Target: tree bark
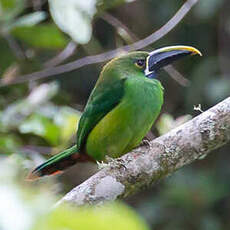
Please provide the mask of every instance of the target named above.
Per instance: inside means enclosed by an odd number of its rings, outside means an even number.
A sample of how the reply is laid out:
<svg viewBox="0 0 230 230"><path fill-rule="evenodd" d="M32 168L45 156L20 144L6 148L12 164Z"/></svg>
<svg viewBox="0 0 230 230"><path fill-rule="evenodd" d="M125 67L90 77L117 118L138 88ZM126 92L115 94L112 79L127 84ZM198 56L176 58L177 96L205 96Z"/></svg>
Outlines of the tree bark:
<svg viewBox="0 0 230 230"><path fill-rule="evenodd" d="M106 201L110 201L127 196L149 186L177 170L185 165L189 164L196 160L204 158L210 152L226 144L230 139L230 97L229 97L210 109L184 124L172 130L166 134L157 138L150 142L149 146L145 145L133 150L120 158L110 162L109 165L72 190L61 199L58 203L69 202L76 205L93 204L99 204Z"/></svg>

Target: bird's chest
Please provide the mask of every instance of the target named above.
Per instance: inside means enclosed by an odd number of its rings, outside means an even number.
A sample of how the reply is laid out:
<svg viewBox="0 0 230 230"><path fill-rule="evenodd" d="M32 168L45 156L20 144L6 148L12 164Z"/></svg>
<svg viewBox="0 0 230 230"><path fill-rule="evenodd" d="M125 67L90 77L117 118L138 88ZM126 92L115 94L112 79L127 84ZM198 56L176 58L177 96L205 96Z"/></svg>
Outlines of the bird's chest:
<svg viewBox="0 0 230 230"><path fill-rule="evenodd" d="M153 115L159 110L162 104L162 91L160 87L158 85L154 84L150 81L131 81L127 83L126 87L125 94L121 103L121 107L129 114L135 118L136 118L134 122L138 122L138 120L146 120L147 123L149 118L150 121L155 118L154 117Z"/></svg>
<svg viewBox="0 0 230 230"><path fill-rule="evenodd" d="M130 81L126 83L124 95L120 103L101 120L90 133L87 140L86 149L88 154L98 160L102 160L106 154L112 157L117 157L123 154L138 145L151 127L158 114L159 114L162 102L162 93L160 87L143 82L135 81Z"/></svg>

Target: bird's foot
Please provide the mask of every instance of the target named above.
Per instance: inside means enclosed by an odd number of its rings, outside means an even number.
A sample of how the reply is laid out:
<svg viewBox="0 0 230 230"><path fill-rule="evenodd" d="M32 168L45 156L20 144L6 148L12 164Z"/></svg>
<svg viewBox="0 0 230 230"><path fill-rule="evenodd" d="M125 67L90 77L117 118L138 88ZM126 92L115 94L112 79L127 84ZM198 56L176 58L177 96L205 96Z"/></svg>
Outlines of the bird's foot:
<svg viewBox="0 0 230 230"><path fill-rule="evenodd" d="M110 165L102 161L101 162L97 161L96 162L98 166L99 171L100 170L107 167L108 166Z"/></svg>
<svg viewBox="0 0 230 230"><path fill-rule="evenodd" d="M147 139L143 139L140 145L141 146L145 146L149 148L151 148L151 145L149 140Z"/></svg>
<svg viewBox="0 0 230 230"><path fill-rule="evenodd" d="M124 166L124 161L122 159L118 158L115 159L110 157L106 155L105 158L105 159L107 163L106 163L102 161L101 162L97 161L96 162L98 166L98 168L99 170L107 167L116 168L120 168L122 167L126 169L125 164Z"/></svg>
<svg viewBox="0 0 230 230"><path fill-rule="evenodd" d="M121 158L117 158L115 159L110 157L106 155L106 156L105 158L108 163L108 165L112 168L120 168L122 167L126 169L125 164L124 166L124 162Z"/></svg>
<svg viewBox="0 0 230 230"><path fill-rule="evenodd" d="M113 163L117 160L107 155L105 157L106 162L111 163Z"/></svg>

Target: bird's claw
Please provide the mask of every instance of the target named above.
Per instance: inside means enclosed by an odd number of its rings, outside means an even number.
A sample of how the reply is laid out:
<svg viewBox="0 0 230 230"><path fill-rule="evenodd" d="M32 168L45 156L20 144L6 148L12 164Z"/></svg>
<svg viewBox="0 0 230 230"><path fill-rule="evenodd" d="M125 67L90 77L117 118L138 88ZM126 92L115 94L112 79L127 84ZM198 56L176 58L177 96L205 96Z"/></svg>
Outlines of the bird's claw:
<svg viewBox="0 0 230 230"><path fill-rule="evenodd" d="M151 145L149 140L145 139L143 139L140 145L141 146L148 146L146 147L151 148Z"/></svg>
<svg viewBox="0 0 230 230"><path fill-rule="evenodd" d="M106 156L105 158L108 163L108 165L112 168L120 168L122 167L126 169L125 164L124 166L124 162L121 158L117 158L115 159L110 157L106 155Z"/></svg>
<svg viewBox="0 0 230 230"><path fill-rule="evenodd" d="M106 163L102 161L101 162L97 161L96 162L98 166L98 169L102 169L109 166L109 167L114 168L118 168L122 167L126 169L125 164L124 166L124 162L123 160L119 158L115 159L110 157L106 155L105 158L105 159L107 163Z"/></svg>
<svg viewBox="0 0 230 230"><path fill-rule="evenodd" d="M108 166L110 165L106 163L105 164L102 160L101 162L97 161L96 162L98 166L98 168L99 170L107 167Z"/></svg>

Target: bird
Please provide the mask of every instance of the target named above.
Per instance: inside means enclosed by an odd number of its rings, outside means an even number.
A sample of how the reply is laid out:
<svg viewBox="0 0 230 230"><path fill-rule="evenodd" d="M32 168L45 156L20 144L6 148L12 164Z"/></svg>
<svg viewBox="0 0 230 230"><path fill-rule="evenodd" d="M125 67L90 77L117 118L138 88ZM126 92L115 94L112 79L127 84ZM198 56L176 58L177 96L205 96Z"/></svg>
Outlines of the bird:
<svg viewBox="0 0 230 230"><path fill-rule="evenodd" d="M187 56L198 55L202 56L201 51L191 46L178 45L174 46L169 46L157 49L151 52L141 51L136 51L125 54L115 58L108 62L103 68L89 98L78 124L76 139L76 144L60 153L55 155L34 169L27 177L28 180L34 180L47 175L54 175L62 172L67 168L79 162L91 161L96 162L100 162L105 160L107 156L111 158L118 158L135 148L139 146L143 139L154 123L160 113L163 102L164 89L160 82L157 78L159 70L175 61Z"/></svg>

